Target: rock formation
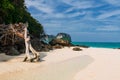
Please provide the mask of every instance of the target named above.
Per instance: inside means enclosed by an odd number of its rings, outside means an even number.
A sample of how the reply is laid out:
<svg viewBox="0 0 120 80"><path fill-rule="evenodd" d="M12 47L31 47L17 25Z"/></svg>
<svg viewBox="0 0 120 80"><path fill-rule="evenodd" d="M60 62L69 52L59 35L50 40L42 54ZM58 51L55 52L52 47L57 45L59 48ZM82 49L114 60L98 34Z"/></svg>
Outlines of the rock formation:
<svg viewBox="0 0 120 80"><path fill-rule="evenodd" d="M69 34L65 33L58 33L56 37L50 42L51 45L55 45L58 44L64 46L70 46L71 44L71 38Z"/></svg>

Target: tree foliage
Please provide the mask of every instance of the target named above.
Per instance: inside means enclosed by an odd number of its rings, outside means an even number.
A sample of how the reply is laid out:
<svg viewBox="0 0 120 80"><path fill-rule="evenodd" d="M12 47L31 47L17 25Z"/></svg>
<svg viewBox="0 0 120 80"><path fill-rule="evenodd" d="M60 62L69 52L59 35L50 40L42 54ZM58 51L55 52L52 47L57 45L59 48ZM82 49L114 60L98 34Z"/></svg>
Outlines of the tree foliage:
<svg viewBox="0 0 120 80"><path fill-rule="evenodd" d="M37 37L39 37L40 33L44 33L43 27L37 20L33 18L27 10L27 9L24 3L24 0L0 0L0 24L4 23L7 24L11 23L15 23L24 22L22 23L28 22L29 23L29 27L28 27L31 34L32 34Z"/></svg>

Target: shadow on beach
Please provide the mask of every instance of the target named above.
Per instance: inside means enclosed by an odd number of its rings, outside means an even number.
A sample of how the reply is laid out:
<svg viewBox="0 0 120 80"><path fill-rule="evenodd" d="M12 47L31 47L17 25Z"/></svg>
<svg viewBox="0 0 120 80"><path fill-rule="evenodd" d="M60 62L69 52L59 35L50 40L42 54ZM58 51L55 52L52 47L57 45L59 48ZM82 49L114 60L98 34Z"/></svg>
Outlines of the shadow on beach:
<svg viewBox="0 0 120 80"><path fill-rule="evenodd" d="M46 61L44 60L42 59L47 56L47 53L41 52L40 53L40 62Z"/></svg>
<svg viewBox="0 0 120 80"><path fill-rule="evenodd" d="M5 62L15 58L17 56L11 56L7 55L4 53L0 53L0 62Z"/></svg>
<svg viewBox="0 0 120 80"><path fill-rule="evenodd" d="M9 61L16 62L22 62L25 56L25 54L23 54L15 56L6 55L5 53L0 53L0 62L5 62ZM40 52L40 62L45 61L43 60L42 59L47 56L47 54L43 52Z"/></svg>
<svg viewBox="0 0 120 80"><path fill-rule="evenodd" d="M35 70L31 70L24 72L20 73L16 73L13 78L11 75L12 75L12 74L8 76L10 80L14 80L18 79L21 80L19 79L32 80L73 80L74 75L81 70L83 70L85 68L95 60L90 56L86 55L80 55L82 56L78 57L67 60L57 63L42 67L34 69ZM47 55L43 53L42 52L43 56L42 54L43 57ZM7 80L6 78L5 80ZM27 76L24 76L25 75Z"/></svg>

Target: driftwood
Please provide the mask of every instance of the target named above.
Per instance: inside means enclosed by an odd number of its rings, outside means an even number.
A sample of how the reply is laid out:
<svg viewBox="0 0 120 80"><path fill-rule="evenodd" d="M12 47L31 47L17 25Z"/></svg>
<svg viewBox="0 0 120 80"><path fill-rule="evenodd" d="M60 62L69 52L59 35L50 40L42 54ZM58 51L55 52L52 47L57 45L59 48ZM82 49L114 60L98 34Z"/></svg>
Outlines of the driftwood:
<svg viewBox="0 0 120 80"><path fill-rule="evenodd" d="M24 37L25 41L26 51L25 50L26 55L24 59L25 62L27 59L30 60L31 63L33 60L39 61L40 59L39 60L40 55L39 57L39 52L38 52L34 49L33 48L31 45L30 38L31 37L27 34L29 34L27 29L28 25L26 23L24 30ZM34 57L32 58L30 54L30 50L31 51Z"/></svg>
<svg viewBox="0 0 120 80"><path fill-rule="evenodd" d="M25 43L25 49L26 47L25 53L25 57L24 61L28 60L27 59L32 62L32 61L36 60L37 61L41 60L39 59L40 55L39 57L39 52L36 51L31 45L30 39L30 35L28 35L28 29L27 31L28 24L26 23L27 24L20 23L19 24L15 24L5 25L4 24L0 25L0 46L6 46L15 45L16 43L20 43L22 41L26 42ZM31 50L32 54L30 52Z"/></svg>

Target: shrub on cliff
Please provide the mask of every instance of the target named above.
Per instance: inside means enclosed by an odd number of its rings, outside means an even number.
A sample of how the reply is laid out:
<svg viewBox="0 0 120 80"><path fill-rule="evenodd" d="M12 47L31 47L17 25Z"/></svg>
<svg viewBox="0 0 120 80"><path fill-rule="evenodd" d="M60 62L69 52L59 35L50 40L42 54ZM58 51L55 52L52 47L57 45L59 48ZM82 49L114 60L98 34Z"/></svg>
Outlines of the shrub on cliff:
<svg viewBox="0 0 120 80"><path fill-rule="evenodd" d="M4 24L3 23L7 24L11 23L15 23L24 22L22 23L28 22L29 24L29 29L30 33L37 37L41 36L40 35L40 33L44 33L43 27L38 21L33 18L27 10L27 9L24 3L24 0L0 0L0 24Z"/></svg>

